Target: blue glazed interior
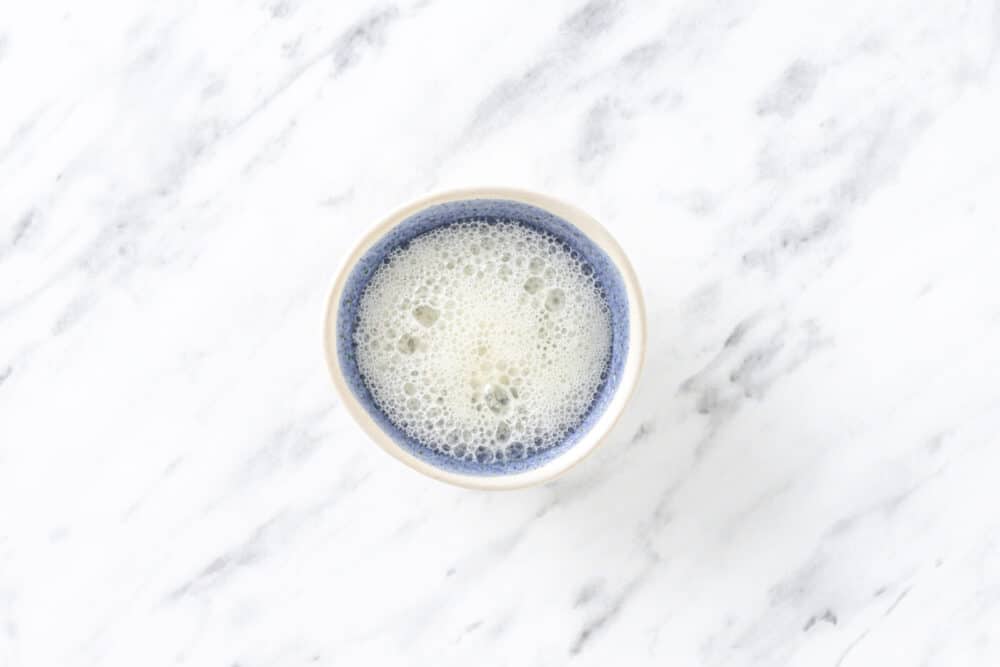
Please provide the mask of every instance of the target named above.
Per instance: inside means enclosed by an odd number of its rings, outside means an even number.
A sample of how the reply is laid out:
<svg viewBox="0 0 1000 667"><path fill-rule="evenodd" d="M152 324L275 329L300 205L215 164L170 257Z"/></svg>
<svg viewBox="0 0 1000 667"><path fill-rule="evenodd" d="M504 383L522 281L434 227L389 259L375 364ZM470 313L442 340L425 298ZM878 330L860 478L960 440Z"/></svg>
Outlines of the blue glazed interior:
<svg viewBox="0 0 1000 667"><path fill-rule="evenodd" d="M418 458L442 470L469 475L503 475L523 472L540 466L556 458L576 444L601 416L620 383L629 344L628 299L623 279L615 264L600 248L577 228L561 218L540 208L516 201L499 199L469 199L433 205L406 218L377 241L354 266L347 279L338 308L336 328L338 358L346 383L369 415L397 444ZM353 334L357 323L359 300L370 278L390 253L420 235L440 227L474 220L491 222L514 222L554 236L581 255L593 267L611 313L612 329L612 344L606 379L602 383L585 417L560 444L517 460L484 463L456 459L434 451L412 438L389 420L376 404L357 367Z"/></svg>

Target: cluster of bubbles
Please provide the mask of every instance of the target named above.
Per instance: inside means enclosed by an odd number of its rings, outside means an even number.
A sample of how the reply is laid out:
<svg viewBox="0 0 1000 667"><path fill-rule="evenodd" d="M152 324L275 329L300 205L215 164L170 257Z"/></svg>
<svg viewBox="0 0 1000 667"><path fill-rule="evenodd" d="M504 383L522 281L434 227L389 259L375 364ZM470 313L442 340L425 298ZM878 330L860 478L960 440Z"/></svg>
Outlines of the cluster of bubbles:
<svg viewBox="0 0 1000 667"><path fill-rule="evenodd" d="M512 222L469 221L442 227L422 235L392 253L374 273L361 297L354 339L359 370L377 405L395 425L424 446L457 459L490 463L520 459L559 443L584 418L605 376L611 345L610 313L592 267L555 237Z"/></svg>

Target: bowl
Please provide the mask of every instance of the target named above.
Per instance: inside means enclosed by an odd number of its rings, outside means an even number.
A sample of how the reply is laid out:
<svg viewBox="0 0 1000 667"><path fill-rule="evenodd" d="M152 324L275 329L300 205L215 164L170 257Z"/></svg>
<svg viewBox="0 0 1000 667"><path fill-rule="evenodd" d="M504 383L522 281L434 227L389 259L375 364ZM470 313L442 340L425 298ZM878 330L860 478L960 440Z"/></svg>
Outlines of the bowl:
<svg viewBox="0 0 1000 667"><path fill-rule="evenodd" d="M333 383L346 409L372 440L399 461L431 478L468 488L491 490L512 489L543 483L560 475L594 451L605 439L622 412L637 382L643 361L645 344L645 315L641 291L633 269L622 249L602 225L578 208L543 194L510 188L486 187L453 190L426 196L393 212L372 228L356 244L338 271L326 304L324 343L326 360ZM512 221L553 236L592 267L611 314L611 352L605 375L584 418L556 445L515 459L485 463L475 460L459 460L425 446L388 419L376 403L357 366L353 336L360 298L371 276L393 251L432 229L469 220Z"/></svg>

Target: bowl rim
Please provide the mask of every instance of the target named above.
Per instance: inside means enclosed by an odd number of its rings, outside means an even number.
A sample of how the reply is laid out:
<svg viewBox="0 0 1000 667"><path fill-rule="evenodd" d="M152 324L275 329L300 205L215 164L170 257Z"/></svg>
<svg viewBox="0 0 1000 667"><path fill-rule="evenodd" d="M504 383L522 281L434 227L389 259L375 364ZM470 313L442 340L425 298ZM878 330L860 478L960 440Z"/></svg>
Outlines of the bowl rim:
<svg viewBox="0 0 1000 667"><path fill-rule="evenodd" d="M541 484L560 476L597 449L617 422L637 384L645 355L646 333L645 307L637 277L624 251L604 227L583 210L551 196L523 189L506 187L467 187L439 191L415 199L385 216L358 239L340 265L327 297L323 324L323 344L328 371L343 405L366 434L387 453L411 468L437 480L470 489L487 490L508 490ZM504 199L535 206L556 215L577 228L606 253L621 274L628 302L629 328L629 345L619 384L600 417L575 445L553 459L533 469L510 474L488 475L468 474L441 469L418 458L398 444L375 422L346 383L337 352L336 326L342 294L351 270L372 246L395 226L419 211L438 204L469 199Z"/></svg>

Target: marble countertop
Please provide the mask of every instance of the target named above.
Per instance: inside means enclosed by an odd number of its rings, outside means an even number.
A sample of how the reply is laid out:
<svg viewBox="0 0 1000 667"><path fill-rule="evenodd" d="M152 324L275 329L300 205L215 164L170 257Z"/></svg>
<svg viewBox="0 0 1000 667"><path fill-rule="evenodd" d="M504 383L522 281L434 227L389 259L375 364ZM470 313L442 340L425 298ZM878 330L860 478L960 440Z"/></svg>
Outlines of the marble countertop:
<svg viewBox="0 0 1000 667"><path fill-rule="evenodd" d="M84 3L46 0L5 5L0 22L0 666L587 665L998 665L1000 654L1000 9L996 2L586 1L535 2L248 0ZM481 184L527 187L572 201L603 221L631 256L647 295L650 346L643 379L623 419L601 451L555 483L515 493L476 493L417 476L370 443L338 403L324 367L320 335L323 301L339 260L370 224L395 206L434 189Z"/></svg>

